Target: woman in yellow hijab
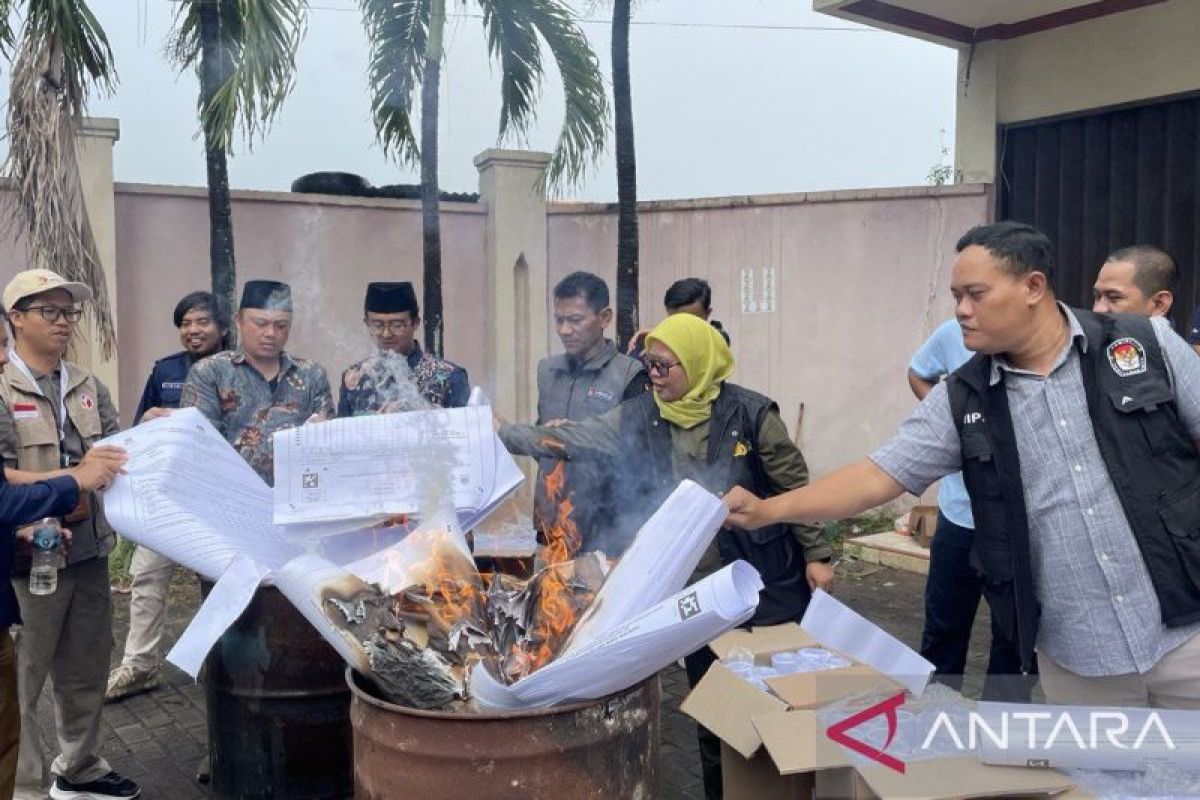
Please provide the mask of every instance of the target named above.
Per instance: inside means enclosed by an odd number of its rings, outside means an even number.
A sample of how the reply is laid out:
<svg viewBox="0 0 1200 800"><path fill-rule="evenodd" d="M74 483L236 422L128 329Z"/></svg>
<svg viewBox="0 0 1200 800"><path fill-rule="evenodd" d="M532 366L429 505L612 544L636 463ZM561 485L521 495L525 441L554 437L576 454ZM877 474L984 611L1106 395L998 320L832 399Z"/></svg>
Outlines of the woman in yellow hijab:
<svg viewBox="0 0 1200 800"><path fill-rule="evenodd" d="M721 393L721 386L733 373L734 363L732 353L721 334L708 323L691 314L676 314L667 318L646 336L643 363L650 375L656 403L662 418L684 429L691 429L710 419L713 404Z"/></svg>
<svg viewBox="0 0 1200 800"><path fill-rule="evenodd" d="M608 464L619 514L617 528L627 538L606 544L606 554L618 557L637 530L683 479L691 479L717 495L741 485L758 496L772 496L806 484L809 476L803 456L790 437L774 402L762 395L729 382L735 359L721 334L704 320L687 313L669 316L646 336L643 359L653 390L593 419L554 427L502 424L497 431L508 450L514 454L569 459L602 459ZM817 529L804 526L777 526L757 531L721 530L700 563L697 578L739 559L756 566L765 584L752 625L759 626L800 620L815 586L832 586L831 551ZM700 743L706 796L720 796L719 740L701 729ZM707 646L685 658L689 681L694 687L715 659Z"/></svg>

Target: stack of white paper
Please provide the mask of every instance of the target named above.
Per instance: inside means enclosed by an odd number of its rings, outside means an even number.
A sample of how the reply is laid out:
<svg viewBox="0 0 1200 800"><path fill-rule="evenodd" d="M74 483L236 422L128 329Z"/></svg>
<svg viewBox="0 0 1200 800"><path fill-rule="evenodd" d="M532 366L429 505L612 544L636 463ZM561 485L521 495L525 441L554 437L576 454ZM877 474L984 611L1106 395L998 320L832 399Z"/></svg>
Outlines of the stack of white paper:
<svg viewBox="0 0 1200 800"><path fill-rule="evenodd" d="M568 701L600 698L634 685L680 658L700 648L724 632L749 619L755 611L763 584L757 571L747 563L739 560L597 637L588 644L558 658L527 677L505 687L479 664L471 671L470 694L482 707L507 709L549 706Z"/></svg>
<svg viewBox="0 0 1200 800"><path fill-rule="evenodd" d="M350 520L374 520L393 515L414 515L439 506L449 497L465 529L471 528L516 489L524 477L493 431L491 408L483 406L343 418L311 424L273 434L275 460L274 523L287 526Z"/></svg>
<svg viewBox="0 0 1200 800"><path fill-rule="evenodd" d="M211 646L250 601L258 586L301 554L322 558L335 567L344 567L391 547L408 534L405 528L370 528L340 520L302 523L288 531L272 522L272 490L197 410L189 407L123 432L100 442L124 447L130 454L128 473L119 477L105 495L104 509L111 525L122 535L216 582L203 607L167 658L194 676ZM305 548L296 544L297 530L305 541Z"/></svg>
<svg viewBox="0 0 1200 800"><path fill-rule="evenodd" d="M579 622L560 658L576 653L604 636L614 628L677 592L684 586L719 529L726 515L726 510L721 500L693 482L685 479L642 527L605 582L590 609Z"/></svg>

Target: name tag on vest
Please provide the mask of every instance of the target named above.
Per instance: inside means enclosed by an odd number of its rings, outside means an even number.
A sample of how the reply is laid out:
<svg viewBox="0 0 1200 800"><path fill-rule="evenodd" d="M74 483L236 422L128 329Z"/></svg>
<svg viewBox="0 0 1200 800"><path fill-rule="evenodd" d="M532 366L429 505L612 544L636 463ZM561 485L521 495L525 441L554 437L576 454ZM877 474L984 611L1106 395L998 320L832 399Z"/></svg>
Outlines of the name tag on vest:
<svg viewBox="0 0 1200 800"><path fill-rule="evenodd" d="M12 406L12 412L15 420L24 420L37 419L40 415L36 404L32 403L14 403Z"/></svg>
<svg viewBox="0 0 1200 800"><path fill-rule="evenodd" d="M614 398L614 394L610 391L606 391L595 386L590 386L586 395L589 400L597 399L606 402L612 402Z"/></svg>

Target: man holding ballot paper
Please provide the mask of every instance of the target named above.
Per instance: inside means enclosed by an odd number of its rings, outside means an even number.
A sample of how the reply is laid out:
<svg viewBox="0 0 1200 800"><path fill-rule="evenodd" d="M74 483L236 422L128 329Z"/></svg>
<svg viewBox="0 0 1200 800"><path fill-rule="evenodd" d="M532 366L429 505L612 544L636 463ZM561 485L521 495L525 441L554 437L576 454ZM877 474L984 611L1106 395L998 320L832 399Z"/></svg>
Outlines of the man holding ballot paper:
<svg viewBox="0 0 1200 800"><path fill-rule="evenodd" d="M728 524L746 529L851 516L910 492L918 495L942 475L963 471L976 525L973 563L982 573L993 616L1017 642L1024 672L1030 670L1036 648L1043 688L1050 703L1200 709L1200 405L1200 360L1163 318L1088 312L1060 305L1050 287L1055 262L1049 238L1029 225L1002 222L973 228L958 243L951 287L966 346L977 355L931 391L891 441L870 456L806 487L763 500L740 486L727 495Z"/></svg>
<svg viewBox="0 0 1200 800"><path fill-rule="evenodd" d="M269 485L273 484L272 434L277 431L300 426L313 417L323 419L333 417L334 409L330 387L324 369L314 362L290 356L285 349L291 331L292 301L290 286L282 282L253 279L245 284L236 319L239 337L239 350L215 354L193 366L182 391L180 407L196 407Z"/></svg>

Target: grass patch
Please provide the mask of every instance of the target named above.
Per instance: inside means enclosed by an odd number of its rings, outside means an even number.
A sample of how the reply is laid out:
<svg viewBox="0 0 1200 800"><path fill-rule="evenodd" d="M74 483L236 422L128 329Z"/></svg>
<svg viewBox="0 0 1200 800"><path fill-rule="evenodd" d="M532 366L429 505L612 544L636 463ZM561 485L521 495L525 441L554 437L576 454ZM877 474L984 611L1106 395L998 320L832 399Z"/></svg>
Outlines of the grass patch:
<svg viewBox="0 0 1200 800"><path fill-rule="evenodd" d="M137 545L133 541L120 537L117 545L110 554L108 564L110 583L119 586L128 586L131 582L131 574L130 570L132 557Z"/></svg>

